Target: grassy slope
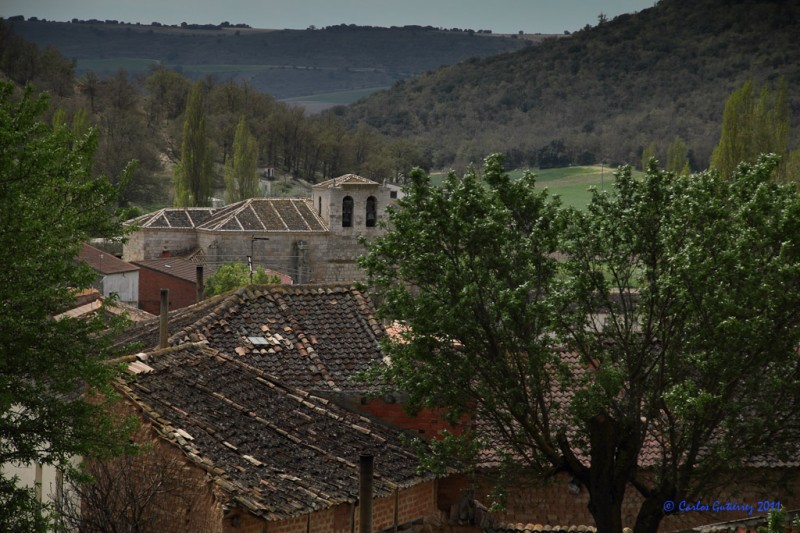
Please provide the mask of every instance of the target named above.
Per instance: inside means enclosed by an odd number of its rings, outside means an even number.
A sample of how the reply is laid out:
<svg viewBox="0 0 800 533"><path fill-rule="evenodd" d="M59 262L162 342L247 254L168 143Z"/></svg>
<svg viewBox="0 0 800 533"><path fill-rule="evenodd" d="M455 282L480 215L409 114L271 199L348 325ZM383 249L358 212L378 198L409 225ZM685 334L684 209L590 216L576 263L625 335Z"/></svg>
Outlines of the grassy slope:
<svg viewBox="0 0 800 533"><path fill-rule="evenodd" d="M584 209L591 198L591 186L601 190L612 190L614 179L613 173L617 169L599 165L597 166L578 166L540 170L533 168L537 185L547 189L553 195L558 195L564 205L575 207L579 209ZM441 184L445 173L431 173L431 181L436 185ZM516 179L522 176L524 170L515 170L508 173ZM638 171L634 171L634 176L642 174Z"/></svg>

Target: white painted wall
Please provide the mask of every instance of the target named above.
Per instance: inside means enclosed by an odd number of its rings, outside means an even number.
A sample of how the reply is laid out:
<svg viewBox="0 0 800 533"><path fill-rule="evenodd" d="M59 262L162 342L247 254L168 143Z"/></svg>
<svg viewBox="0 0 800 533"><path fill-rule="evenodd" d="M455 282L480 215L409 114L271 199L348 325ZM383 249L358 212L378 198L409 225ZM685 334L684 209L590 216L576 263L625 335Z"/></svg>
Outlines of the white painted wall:
<svg viewBox="0 0 800 533"><path fill-rule="evenodd" d="M107 297L114 293L118 295L120 301L131 304L138 307L139 281L139 272L137 270L127 272L112 274L104 276L101 285L103 296Z"/></svg>

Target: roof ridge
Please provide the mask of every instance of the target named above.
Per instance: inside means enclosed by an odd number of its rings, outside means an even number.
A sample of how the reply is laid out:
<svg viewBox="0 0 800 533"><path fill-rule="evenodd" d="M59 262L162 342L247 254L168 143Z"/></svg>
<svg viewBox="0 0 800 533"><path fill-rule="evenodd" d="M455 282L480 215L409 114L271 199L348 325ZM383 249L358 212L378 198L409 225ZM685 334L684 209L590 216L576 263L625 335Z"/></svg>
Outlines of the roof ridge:
<svg viewBox="0 0 800 533"><path fill-rule="evenodd" d="M289 202L292 207L297 213L303 223L306 227L308 231L312 231L310 226L301 212L299 208L295 205L295 200L291 199L290 198ZM313 213L313 208L309 210Z"/></svg>

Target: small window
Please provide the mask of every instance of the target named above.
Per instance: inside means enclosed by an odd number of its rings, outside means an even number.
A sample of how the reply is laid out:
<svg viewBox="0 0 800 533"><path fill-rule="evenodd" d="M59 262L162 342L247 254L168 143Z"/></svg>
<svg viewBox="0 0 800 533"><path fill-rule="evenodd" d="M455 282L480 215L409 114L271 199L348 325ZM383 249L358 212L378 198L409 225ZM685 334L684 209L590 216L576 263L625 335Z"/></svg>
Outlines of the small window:
<svg viewBox="0 0 800 533"><path fill-rule="evenodd" d="M322 217L321 216L322 198L321 199L321 195L318 199L318 216Z"/></svg>
<svg viewBox="0 0 800 533"><path fill-rule="evenodd" d="M398 192L395 190L391 190L390 193L390 198L395 199L398 197Z"/></svg>
<svg viewBox="0 0 800 533"><path fill-rule="evenodd" d="M372 196L367 198L366 207L366 227L375 227L377 218L376 198Z"/></svg>
<svg viewBox="0 0 800 533"><path fill-rule="evenodd" d="M342 204L342 227L352 227L353 223L353 207L354 203L352 197L348 196L344 196Z"/></svg>

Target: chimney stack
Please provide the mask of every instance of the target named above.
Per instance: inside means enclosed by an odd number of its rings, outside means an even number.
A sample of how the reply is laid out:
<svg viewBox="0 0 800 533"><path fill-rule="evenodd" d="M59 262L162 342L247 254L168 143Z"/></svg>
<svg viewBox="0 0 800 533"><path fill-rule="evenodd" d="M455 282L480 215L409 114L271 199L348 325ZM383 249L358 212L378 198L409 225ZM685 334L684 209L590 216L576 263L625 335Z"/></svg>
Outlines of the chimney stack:
<svg viewBox="0 0 800 533"><path fill-rule="evenodd" d="M204 269L202 265L196 265L196 300L199 304L204 298Z"/></svg>
<svg viewBox="0 0 800 533"><path fill-rule="evenodd" d="M373 481L374 459L373 455L366 453L360 454L359 469L359 533L372 533L372 514L373 492Z"/></svg>
<svg viewBox="0 0 800 533"><path fill-rule="evenodd" d="M159 342L159 347L163 349L167 347L168 331L169 291L170 290L161 288L160 291L160 319Z"/></svg>

